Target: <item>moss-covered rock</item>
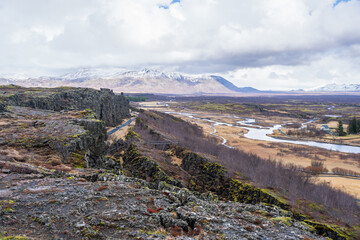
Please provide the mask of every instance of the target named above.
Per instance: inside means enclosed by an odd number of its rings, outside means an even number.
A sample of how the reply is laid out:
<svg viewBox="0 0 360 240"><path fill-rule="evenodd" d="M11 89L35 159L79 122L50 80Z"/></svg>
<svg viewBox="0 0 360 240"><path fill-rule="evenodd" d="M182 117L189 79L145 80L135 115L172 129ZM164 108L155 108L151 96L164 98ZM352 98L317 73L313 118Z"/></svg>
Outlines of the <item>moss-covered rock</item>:
<svg viewBox="0 0 360 240"><path fill-rule="evenodd" d="M219 192L220 189L225 180L226 169L218 163L212 162L205 158L195 153L188 151L184 149L176 149L175 154L182 159L181 167L186 171L192 176L189 183L188 188L197 191L202 192L206 191Z"/></svg>
<svg viewBox="0 0 360 240"><path fill-rule="evenodd" d="M127 134L126 134L125 138L127 141L131 141L139 137L139 135L135 132L134 131L132 127L130 127Z"/></svg>
<svg viewBox="0 0 360 240"><path fill-rule="evenodd" d="M27 237L19 236L8 236L6 237L0 237L0 240L25 240L29 239Z"/></svg>
<svg viewBox="0 0 360 240"><path fill-rule="evenodd" d="M0 112L2 112L6 111L6 106L0 99Z"/></svg>
<svg viewBox="0 0 360 240"><path fill-rule="evenodd" d="M321 223L309 220L305 220L304 222L309 225L315 228L316 233L319 235L333 239L338 240L346 240L354 238L352 237L347 234L346 234L344 230L338 226L334 225Z"/></svg>
<svg viewBox="0 0 360 240"><path fill-rule="evenodd" d="M181 167L192 176L189 182L188 188L200 192L204 192L209 191L214 192L223 198L233 201L245 203L250 203L254 204L259 203L266 203L276 205L288 211L290 207L286 200L276 195L269 190L258 188L246 183L243 183L237 180L226 177L227 170L221 165L197 154L189 151L183 148L175 148L174 152L176 156L182 159Z"/></svg>
<svg viewBox="0 0 360 240"><path fill-rule="evenodd" d="M61 88L10 88L5 88L9 91L13 91L13 94L8 94L4 97L4 101L7 105L11 105L42 109L57 111L66 110L78 110L91 109L95 114L97 119L104 121L107 126L115 126L121 123L123 119L130 116L129 109L129 100L122 95L115 95L111 89L104 89L98 90L86 88L75 88L63 87Z"/></svg>
<svg viewBox="0 0 360 240"><path fill-rule="evenodd" d="M158 184L162 181L175 186L181 187L183 185L179 181L168 176L164 172L156 162L146 157L141 155L136 148L135 144L130 144L123 156L124 165L124 169L128 171L132 176L143 179L147 180L156 184Z"/></svg>

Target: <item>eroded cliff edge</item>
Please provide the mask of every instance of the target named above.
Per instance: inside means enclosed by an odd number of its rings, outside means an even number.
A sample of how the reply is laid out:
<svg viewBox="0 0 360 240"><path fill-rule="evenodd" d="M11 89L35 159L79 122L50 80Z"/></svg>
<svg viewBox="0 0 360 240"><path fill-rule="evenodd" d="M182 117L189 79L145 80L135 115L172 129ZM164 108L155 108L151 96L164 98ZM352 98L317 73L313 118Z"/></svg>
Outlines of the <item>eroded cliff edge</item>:
<svg viewBox="0 0 360 240"><path fill-rule="evenodd" d="M123 119L130 116L129 111L129 101L124 95L116 95L111 89L104 89L98 90L86 88L72 88L68 87L50 88L27 88L11 85L1 86L0 90L2 101L7 105L19 106L57 111L68 110L79 110L90 109L94 112L97 119L104 121L106 126L115 126L121 123Z"/></svg>

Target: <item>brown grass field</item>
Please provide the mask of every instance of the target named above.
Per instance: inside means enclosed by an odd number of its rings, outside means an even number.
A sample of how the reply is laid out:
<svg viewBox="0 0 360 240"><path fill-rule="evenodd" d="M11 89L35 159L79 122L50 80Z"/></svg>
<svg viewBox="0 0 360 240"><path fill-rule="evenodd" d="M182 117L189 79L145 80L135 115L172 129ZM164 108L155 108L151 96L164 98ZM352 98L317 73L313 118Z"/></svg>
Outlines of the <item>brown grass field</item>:
<svg viewBox="0 0 360 240"><path fill-rule="evenodd" d="M135 125L135 121L132 121L129 125L125 126L122 128L118 130L109 136L108 137L108 141L111 143L120 139L120 138L125 139L125 135L126 135L130 127L133 127ZM124 123L131 119L132 118L128 118L123 120ZM112 127L114 128L108 128L107 131L108 132L117 127Z"/></svg>
<svg viewBox="0 0 360 240"><path fill-rule="evenodd" d="M313 147L294 144L277 143L248 139L243 136L248 131L240 127L236 127L219 125L215 127L217 131L217 135L224 137L227 141L227 145L240 149L246 152L253 153L265 159L272 159L305 167L311 166L311 162L316 159L322 161L330 173L333 168L338 167L355 171L360 173L360 162L359 155L330 151L324 149ZM316 181L325 181L334 187L341 189L360 199L360 178L353 178L338 176L320 175ZM294 122L299 120L286 117L262 117L256 116L257 121L257 125L267 126L275 124L282 124L285 122ZM191 111L209 119L233 124L240 120L232 118L224 117L227 114L219 114L195 111ZM185 120L197 124L202 127L205 133L209 134L214 131L211 127L212 123L202 120L192 119L185 116L175 115ZM163 111L179 111L179 110L167 108L157 108L154 110ZM354 141L360 139L355 136ZM243 116L250 118L255 116ZM221 138L218 143L222 143Z"/></svg>

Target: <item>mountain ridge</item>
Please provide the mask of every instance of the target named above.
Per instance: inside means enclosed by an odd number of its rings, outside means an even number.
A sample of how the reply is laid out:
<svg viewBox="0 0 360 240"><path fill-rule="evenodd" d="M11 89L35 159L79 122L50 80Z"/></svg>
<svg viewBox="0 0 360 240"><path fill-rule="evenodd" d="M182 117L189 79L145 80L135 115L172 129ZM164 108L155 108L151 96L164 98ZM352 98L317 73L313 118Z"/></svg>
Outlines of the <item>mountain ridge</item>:
<svg viewBox="0 0 360 240"><path fill-rule="evenodd" d="M310 91L323 92L359 92L360 90L360 84L344 84L330 83L332 84L327 84L323 86L312 89L308 90Z"/></svg>
<svg viewBox="0 0 360 240"><path fill-rule="evenodd" d="M56 76L45 76L23 79L18 79L6 77L0 77L0 84L14 84L29 87L33 87L37 86L48 87L66 86L77 87L110 88L117 92L140 93L159 93L164 94L168 93L175 94L202 94L206 93L217 94L227 94L243 92L245 93L252 92L260 92L259 90L249 87L238 87L221 76L213 75L187 74L176 72L164 72L157 70L145 68L141 70L130 70L122 68L111 68L107 69L93 68L86 68Z"/></svg>

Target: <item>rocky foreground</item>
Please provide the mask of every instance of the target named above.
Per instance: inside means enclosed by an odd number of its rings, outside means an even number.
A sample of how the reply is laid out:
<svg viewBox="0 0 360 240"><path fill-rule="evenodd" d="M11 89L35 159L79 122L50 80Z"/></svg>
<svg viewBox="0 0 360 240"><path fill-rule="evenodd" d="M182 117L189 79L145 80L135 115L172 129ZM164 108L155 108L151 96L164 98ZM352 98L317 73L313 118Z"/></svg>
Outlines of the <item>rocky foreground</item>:
<svg viewBox="0 0 360 240"><path fill-rule="evenodd" d="M157 189L151 189L148 182L134 178L105 173L80 177L53 174L49 176L45 174L0 174L0 239L14 239L5 237L22 236L26 239L326 239L312 233L313 228L305 223L294 220L291 213L274 206L259 204L254 205L219 201L211 195L196 195L186 189L177 188L161 182Z"/></svg>
<svg viewBox="0 0 360 240"><path fill-rule="evenodd" d="M287 188L279 189L255 184L244 173L258 171L256 176L265 176L258 166L270 166L275 171L280 170L268 162L238 151L232 152L226 151L214 141L205 137L201 129L172 116L150 111L139 111L134 128L130 128L123 138L107 142L107 127L121 124L124 117L130 116L128 99L121 95L115 95L112 91L104 89L100 90L66 88L46 89L2 86L0 93L0 240L9 239L322 239L326 237L334 239L356 239L358 228L356 220L343 218L350 217L357 219L357 206L350 209L352 198L337 194L345 200L335 209L298 197L303 205L293 207L286 194ZM301 186L303 176L294 176L294 172L282 169L281 175L290 186ZM237 164L243 163L241 172L231 173L235 170L223 159L237 159ZM333 218L329 210L340 212L341 218ZM278 179L267 171L267 177L272 181ZM328 191L328 196L334 197L334 191Z"/></svg>

